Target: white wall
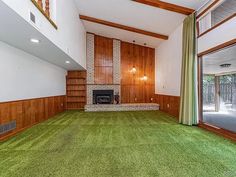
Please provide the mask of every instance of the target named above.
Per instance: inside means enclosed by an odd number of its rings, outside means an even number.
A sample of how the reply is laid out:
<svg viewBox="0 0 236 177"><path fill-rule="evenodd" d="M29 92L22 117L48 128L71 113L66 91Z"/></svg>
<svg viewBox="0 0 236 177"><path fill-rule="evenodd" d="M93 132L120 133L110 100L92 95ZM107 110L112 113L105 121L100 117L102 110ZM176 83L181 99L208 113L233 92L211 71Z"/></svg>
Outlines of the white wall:
<svg viewBox="0 0 236 177"><path fill-rule="evenodd" d="M53 13L53 19L57 26L58 26L58 30L55 29L43 15L34 5L30 0L1 0L4 2L11 8L15 11L50 40L83 67L86 68L86 32L82 23L79 17L79 13L75 4L74 0L59 0L61 1L55 0L56 4L54 5L54 9L56 9L56 13ZM34 13L36 17L36 25L35 25L29 21L29 15L30 11Z"/></svg>
<svg viewBox="0 0 236 177"><path fill-rule="evenodd" d="M156 49L156 64L155 68L156 72L155 93L158 94L171 95L176 96L180 96L181 75L182 55L182 33L183 25L181 25L169 36L169 40L168 40L164 42L157 48Z"/></svg>
<svg viewBox="0 0 236 177"><path fill-rule="evenodd" d="M0 84L1 82L0 91L0 102L11 101L26 99L44 97L62 95L66 95L66 81L65 77L67 71L54 65L46 62L21 50L17 49L6 44L0 41Z"/></svg>

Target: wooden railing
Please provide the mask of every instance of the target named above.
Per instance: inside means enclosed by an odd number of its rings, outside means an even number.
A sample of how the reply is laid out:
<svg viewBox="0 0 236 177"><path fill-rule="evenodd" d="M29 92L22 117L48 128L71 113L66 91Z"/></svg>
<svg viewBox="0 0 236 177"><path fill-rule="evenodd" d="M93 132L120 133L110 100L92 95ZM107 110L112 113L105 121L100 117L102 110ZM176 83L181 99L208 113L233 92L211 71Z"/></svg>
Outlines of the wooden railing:
<svg viewBox="0 0 236 177"><path fill-rule="evenodd" d="M40 11L48 20L54 27L56 30L57 28L57 26L53 21L50 16L51 15L50 12L50 0L31 0L32 2Z"/></svg>

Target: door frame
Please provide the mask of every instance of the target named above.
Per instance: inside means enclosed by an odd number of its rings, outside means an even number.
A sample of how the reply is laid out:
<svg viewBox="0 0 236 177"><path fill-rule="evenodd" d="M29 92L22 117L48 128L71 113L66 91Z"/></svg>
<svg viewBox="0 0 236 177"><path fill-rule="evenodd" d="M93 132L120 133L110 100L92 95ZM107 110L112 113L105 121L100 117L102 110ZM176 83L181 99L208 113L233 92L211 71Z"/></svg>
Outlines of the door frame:
<svg viewBox="0 0 236 177"><path fill-rule="evenodd" d="M202 64L203 56L219 51L232 46L236 45L236 39L233 39L233 40L226 42L215 47L209 49L205 51L198 54L197 64L198 66L198 106L199 106L198 110L199 116L199 127L209 131L212 132L213 132L219 135L234 141L236 142L236 133L230 131L225 129L214 126L212 126L208 124L203 122L203 99L202 101L203 95L202 89L203 83L203 76L202 72L203 68Z"/></svg>

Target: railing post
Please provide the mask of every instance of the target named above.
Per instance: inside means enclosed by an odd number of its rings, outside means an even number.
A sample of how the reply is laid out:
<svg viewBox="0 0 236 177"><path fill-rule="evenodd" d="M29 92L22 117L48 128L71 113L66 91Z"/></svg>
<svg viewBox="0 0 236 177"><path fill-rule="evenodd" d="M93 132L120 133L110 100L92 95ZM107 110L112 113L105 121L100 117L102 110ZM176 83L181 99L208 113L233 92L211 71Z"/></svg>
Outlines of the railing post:
<svg viewBox="0 0 236 177"><path fill-rule="evenodd" d="M48 17L50 17L50 7L49 0L45 0L45 12Z"/></svg>
<svg viewBox="0 0 236 177"><path fill-rule="evenodd" d="M40 8L43 8L43 5L42 0L38 0L37 2Z"/></svg>

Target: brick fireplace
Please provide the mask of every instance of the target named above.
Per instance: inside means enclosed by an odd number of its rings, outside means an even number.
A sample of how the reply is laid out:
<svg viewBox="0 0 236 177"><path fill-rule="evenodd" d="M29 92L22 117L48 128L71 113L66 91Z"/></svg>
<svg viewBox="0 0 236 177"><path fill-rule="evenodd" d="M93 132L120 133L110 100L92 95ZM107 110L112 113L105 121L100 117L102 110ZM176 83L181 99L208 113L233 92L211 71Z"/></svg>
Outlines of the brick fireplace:
<svg viewBox="0 0 236 177"><path fill-rule="evenodd" d="M112 39L112 66L109 65L109 69L113 70L112 71L111 77L112 82L103 83L103 80L97 81L96 82L95 75L97 75L95 68L97 67L96 65L97 61L95 61L95 55L96 51L95 46L95 35L93 34L87 33L87 105L91 105L95 103L94 100L93 95L94 97L94 91L99 90L99 91L112 90L113 92L113 96L118 93L120 96L121 91L120 82L120 64L121 66L120 59L121 56L120 51L121 44L120 40ZM106 69L106 65L103 69L104 70ZM104 50L106 49L104 46Z"/></svg>

